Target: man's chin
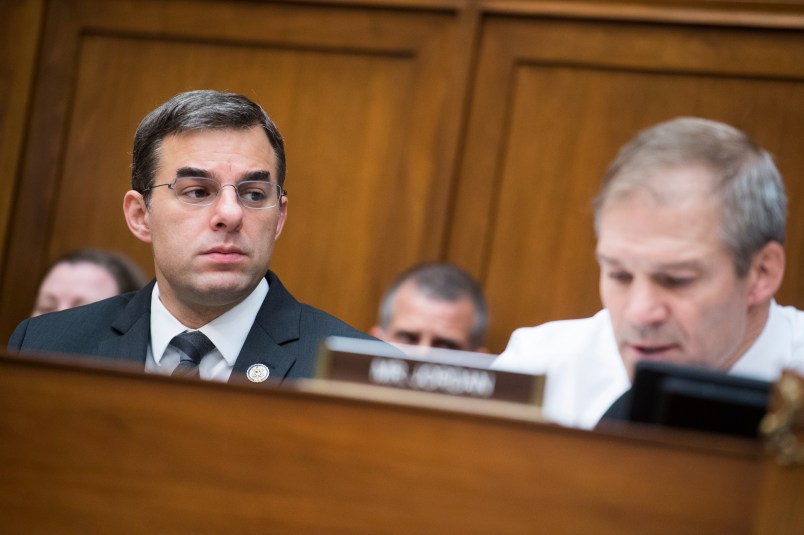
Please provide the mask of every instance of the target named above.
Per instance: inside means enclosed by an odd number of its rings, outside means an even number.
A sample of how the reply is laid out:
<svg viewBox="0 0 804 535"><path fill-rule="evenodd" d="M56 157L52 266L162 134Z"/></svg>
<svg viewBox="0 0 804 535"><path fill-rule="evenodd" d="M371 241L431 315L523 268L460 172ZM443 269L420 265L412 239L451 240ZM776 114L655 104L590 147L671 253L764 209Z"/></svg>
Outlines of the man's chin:
<svg viewBox="0 0 804 535"><path fill-rule="evenodd" d="M219 274L204 281L196 287L196 293L200 302L213 306L221 306L239 302L246 298L253 290L260 281L254 281L243 276L233 276L233 274L225 273L227 274Z"/></svg>

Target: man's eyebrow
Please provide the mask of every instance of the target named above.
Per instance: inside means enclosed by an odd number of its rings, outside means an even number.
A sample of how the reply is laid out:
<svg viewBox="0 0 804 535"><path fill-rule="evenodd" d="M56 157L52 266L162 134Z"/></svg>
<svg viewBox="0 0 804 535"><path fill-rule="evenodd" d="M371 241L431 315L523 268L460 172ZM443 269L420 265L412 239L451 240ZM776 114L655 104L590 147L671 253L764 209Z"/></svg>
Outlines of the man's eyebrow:
<svg viewBox="0 0 804 535"><path fill-rule="evenodd" d="M242 178L243 180L258 181L270 181L271 175L269 171L263 170L259 170L255 171L251 171L244 174Z"/></svg>
<svg viewBox="0 0 804 535"><path fill-rule="evenodd" d="M687 260L683 261L673 262L662 264L658 266L659 270L667 271L668 270L684 270L686 269L697 270L701 269L702 263L697 260Z"/></svg>
<svg viewBox="0 0 804 535"><path fill-rule="evenodd" d="M657 272L671 270L695 269L694 270L700 269L702 263L698 260L683 260L681 261L664 263L653 266L653 271ZM600 253L596 254L598 262L612 266L616 268L621 266L621 263L616 259L608 257Z"/></svg>
<svg viewBox="0 0 804 535"><path fill-rule="evenodd" d="M176 178L191 177L208 178L212 178L212 174L208 171L203 169L192 167L181 167L176 172Z"/></svg>
<svg viewBox="0 0 804 535"><path fill-rule="evenodd" d="M392 334L397 336L402 335L407 336L418 339L420 336L419 332L405 329L398 329L392 331Z"/></svg>
<svg viewBox="0 0 804 535"><path fill-rule="evenodd" d="M205 178L214 178L214 174L207 170L199 168L186 166L179 168L176 172L176 178L190 177ZM270 181L271 175L270 171L264 170L255 170L243 174L240 181L244 181L248 180L255 181Z"/></svg>

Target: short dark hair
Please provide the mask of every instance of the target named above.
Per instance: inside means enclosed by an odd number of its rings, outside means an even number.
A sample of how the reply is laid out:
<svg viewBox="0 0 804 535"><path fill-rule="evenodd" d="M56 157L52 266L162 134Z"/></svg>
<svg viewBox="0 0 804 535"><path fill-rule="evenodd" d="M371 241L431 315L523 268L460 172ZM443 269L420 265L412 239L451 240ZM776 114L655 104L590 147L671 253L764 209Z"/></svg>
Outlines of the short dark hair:
<svg viewBox="0 0 804 535"><path fill-rule="evenodd" d="M402 273L394 282L383 297L379 309L379 322L382 329L387 329L391 322L395 295L401 286L409 281L413 282L418 291L429 298L442 301L453 302L466 298L470 299L474 307L475 317L469 339L472 349L480 348L484 343L489 321L488 308L482 289L476 280L467 272L454 264L442 262L428 262L414 265Z"/></svg>
<svg viewBox="0 0 804 535"><path fill-rule="evenodd" d="M284 141L277 127L261 107L243 95L212 90L197 90L178 94L149 113L140 123L135 134L133 150L131 188L142 194L147 205L150 197L148 188L152 186L156 172L161 145L165 137L192 131L219 129L246 129L256 126L261 126L275 152L277 163L277 176L273 178L281 187L284 183L286 169Z"/></svg>
<svg viewBox="0 0 804 535"><path fill-rule="evenodd" d="M99 266L107 271L114 279L118 288L118 293L125 293L140 290L149 281L140 268L128 257L122 253L91 248L83 248L66 253L59 258L49 267L47 274L56 266L62 264L72 264L87 263Z"/></svg>

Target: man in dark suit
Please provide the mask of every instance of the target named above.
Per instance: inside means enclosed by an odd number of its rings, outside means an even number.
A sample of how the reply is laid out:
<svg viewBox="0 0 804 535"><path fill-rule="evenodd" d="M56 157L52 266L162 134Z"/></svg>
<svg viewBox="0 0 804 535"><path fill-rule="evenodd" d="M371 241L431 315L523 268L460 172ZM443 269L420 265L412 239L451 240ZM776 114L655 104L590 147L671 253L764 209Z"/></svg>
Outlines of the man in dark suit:
<svg viewBox="0 0 804 535"><path fill-rule="evenodd" d="M179 94L144 117L135 134L132 169L132 188L124 197L124 216L133 235L152 246L156 279L143 290L84 306L23 321L12 334L8 347L26 351L71 353L138 362L150 373L189 375L220 382L245 376L252 381L311 376L318 344L329 335L370 338L329 315L295 300L268 267L276 241L286 222L288 198L283 186L285 177L285 153L281 134L261 107L241 95L211 91L195 91Z"/></svg>

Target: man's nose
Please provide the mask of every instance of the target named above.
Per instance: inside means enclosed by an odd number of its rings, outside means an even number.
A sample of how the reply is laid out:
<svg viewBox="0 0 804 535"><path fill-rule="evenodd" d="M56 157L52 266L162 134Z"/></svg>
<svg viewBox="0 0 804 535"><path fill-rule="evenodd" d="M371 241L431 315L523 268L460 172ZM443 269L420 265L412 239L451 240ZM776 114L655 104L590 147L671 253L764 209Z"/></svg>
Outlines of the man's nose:
<svg viewBox="0 0 804 535"><path fill-rule="evenodd" d="M663 291L650 282L646 281L634 282L629 292L626 307L626 318L631 324L640 326L655 325L663 323L668 317L668 307L663 295Z"/></svg>
<svg viewBox="0 0 804 535"><path fill-rule="evenodd" d="M239 201L237 189L234 185L228 184L222 186L214 203L214 213L211 221L214 227L219 228L225 228L231 230L238 228L242 222L243 214L243 208ZM231 185L231 189L227 188Z"/></svg>

